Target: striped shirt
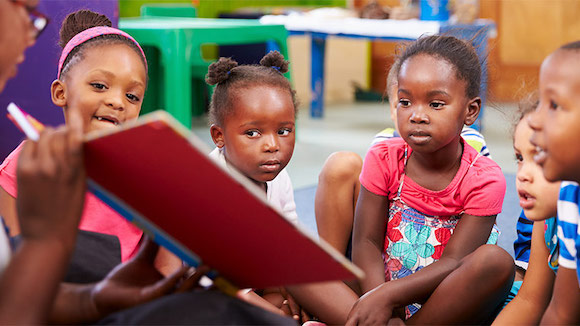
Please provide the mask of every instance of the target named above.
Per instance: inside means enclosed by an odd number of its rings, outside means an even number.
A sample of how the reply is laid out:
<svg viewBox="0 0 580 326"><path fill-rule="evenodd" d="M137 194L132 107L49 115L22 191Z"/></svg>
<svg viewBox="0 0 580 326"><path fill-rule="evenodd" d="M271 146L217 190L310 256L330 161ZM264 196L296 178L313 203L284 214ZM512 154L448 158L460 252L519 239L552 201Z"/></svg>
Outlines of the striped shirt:
<svg viewBox="0 0 580 326"><path fill-rule="evenodd" d="M577 274L580 269L578 265L580 261L579 257L580 247L580 230L578 226L580 221L580 212L579 208L580 196L580 187L577 183L568 181L562 181L557 207L558 211L558 230L557 230L560 252L558 261L560 266L571 269L577 269ZM578 276L580 282L580 274Z"/></svg>

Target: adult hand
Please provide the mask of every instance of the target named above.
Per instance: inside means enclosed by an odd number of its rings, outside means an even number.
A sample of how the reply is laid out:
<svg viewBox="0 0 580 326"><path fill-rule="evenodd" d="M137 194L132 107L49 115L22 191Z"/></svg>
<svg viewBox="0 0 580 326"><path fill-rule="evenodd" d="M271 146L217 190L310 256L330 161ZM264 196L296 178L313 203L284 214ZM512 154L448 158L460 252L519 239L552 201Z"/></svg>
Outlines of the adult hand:
<svg viewBox="0 0 580 326"><path fill-rule="evenodd" d="M18 198L16 203L22 238L26 241L49 241L63 244L67 250L73 250L78 226L83 208L86 185L85 172L83 162L82 140L83 136L81 117L77 115L72 115L68 127L62 126L57 129L47 128L42 132L37 142L28 141L24 144L18 161L17 175Z"/></svg>
<svg viewBox="0 0 580 326"><path fill-rule="evenodd" d="M98 283L92 288L91 293L92 305L96 316L103 317L113 312L138 305L152 300L175 291L189 267L184 266L167 277L163 277L161 273L154 267L154 261L159 247L150 240L146 239L144 244L143 244L139 253L130 260L118 266L107 275L104 280ZM195 283L191 279L180 289L184 291L188 285ZM201 273L196 273L190 277L199 279Z"/></svg>
<svg viewBox="0 0 580 326"><path fill-rule="evenodd" d="M346 324L347 326L366 325L387 325L393 314L393 306L388 303L379 291L382 287L377 287L359 298L349 314Z"/></svg>
<svg viewBox="0 0 580 326"><path fill-rule="evenodd" d="M196 268L189 267L184 275L183 280L178 286L175 292L177 293L181 293L189 291L193 289L200 288L204 288L200 283L201 278L210 272L210 268L206 265L201 265ZM214 288L213 284L210 289Z"/></svg>
<svg viewBox="0 0 580 326"><path fill-rule="evenodd" d="M18 195L16 206L23 241L15 252L0 281L0 324L40 324L45 322L61 281L68 265L70 256L74 248L78 225L82 211L85 192L85 176L82 153L82 124L77 118L73 118L69 127L61 127L56 130L49 128L42 132L38 142L28 141L24 144L17 165L17 177Z"/></svg>

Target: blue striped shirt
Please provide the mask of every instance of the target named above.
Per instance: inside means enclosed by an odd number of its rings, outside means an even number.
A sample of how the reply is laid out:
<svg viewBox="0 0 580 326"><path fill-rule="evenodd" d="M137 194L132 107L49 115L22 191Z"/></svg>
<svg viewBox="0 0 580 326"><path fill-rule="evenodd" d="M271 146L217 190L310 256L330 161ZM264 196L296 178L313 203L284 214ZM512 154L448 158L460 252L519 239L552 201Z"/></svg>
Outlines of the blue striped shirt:
<svg viewBox="0 0 580 326"><path fill-rule="evenodd" d="M568 181L562 181L558 203L558 230L557 230L560 252L559 261L559 266L571 269L576 269L578 274L580 270L578 265L580 261L579 256L580 250L580 230L578 227L580 220L580 212L579 208L580 198L580 187L577 183ZM580 282L580 273L578 277Z"/></svg>

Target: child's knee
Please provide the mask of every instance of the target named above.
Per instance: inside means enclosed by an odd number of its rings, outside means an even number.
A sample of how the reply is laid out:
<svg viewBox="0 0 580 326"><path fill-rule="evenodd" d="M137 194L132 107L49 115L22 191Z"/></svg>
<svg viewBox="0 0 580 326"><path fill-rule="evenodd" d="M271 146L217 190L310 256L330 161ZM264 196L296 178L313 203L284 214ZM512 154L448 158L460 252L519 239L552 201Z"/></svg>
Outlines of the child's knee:
<svg viewBox="0 0 580 326"><path fill-rule="evenodd" d="M495 275L498 280L507 280L513 277L515 265L512 256L503 249L496 245L487 244L478 248L473 254L473 270L484 277L491 274Z"/></svg>
<svg viewBox="0 0 580 326"><path fill-rule="evenodd" d="M319 177L320 181L344 180L351 179L358 179L362 168L362 160L359 155L353 152L343 151L332 153L325 162Z"/></svg>

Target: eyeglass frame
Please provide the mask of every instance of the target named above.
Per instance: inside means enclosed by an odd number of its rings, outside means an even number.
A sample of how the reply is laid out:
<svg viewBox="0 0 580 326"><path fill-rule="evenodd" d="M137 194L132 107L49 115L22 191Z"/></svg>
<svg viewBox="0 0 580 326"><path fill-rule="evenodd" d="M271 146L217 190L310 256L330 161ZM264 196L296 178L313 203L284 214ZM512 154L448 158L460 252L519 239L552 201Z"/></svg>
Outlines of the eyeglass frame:
<svg viewBox="0 0 580 326"><path fill-rule="evenodd" d="M48 16L38 11L36 7L32 7L23 1L17 0L9 0L15 4L24 7L27 12L28 13L31 25L35 32L35 39L37 39L41 33L45 30L50 20ZM38 27L37 22L43 22L43 27Z"/></svg>

